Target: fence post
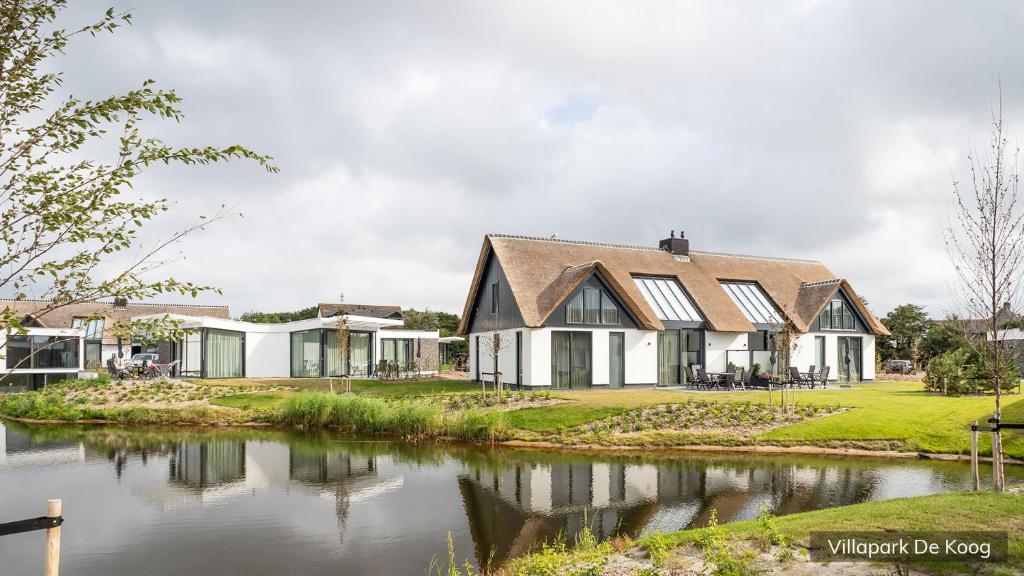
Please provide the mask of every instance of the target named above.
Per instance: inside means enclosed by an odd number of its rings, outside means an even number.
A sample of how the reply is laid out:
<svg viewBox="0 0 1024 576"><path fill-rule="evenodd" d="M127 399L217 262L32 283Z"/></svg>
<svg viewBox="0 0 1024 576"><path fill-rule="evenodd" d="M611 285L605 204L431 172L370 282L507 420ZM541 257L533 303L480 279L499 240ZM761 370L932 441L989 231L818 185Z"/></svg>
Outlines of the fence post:
<svg viewBox="0 0 1024 576"><path fill-rule="evenodd" d="M54 527L46 529L46 547L47 551L44 574L46 576L58 576L59 571L60 551L60 542L61 528L59 525ZM51 518L62 517L62 500L58 499L50 499L47 504L47 516Z"/></svg>
<svg viewBox="0 0 1024 576"><path fill-rule="evenodd" d="M972 435L971 446L971 470L973 482L973 491L980 491L979 455L978 444L978 424L976 419L971 426Z"/></svg>

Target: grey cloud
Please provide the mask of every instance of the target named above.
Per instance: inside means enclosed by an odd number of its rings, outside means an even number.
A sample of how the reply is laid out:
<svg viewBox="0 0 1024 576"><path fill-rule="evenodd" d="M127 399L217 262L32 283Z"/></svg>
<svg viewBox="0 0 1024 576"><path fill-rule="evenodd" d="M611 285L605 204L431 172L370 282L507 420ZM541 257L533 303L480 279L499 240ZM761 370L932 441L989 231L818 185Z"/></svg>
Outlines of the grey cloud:
<svg viewBox="0 0 1024 576"><path fill-rule="evenodd" d="M685 229L697 248L823 259L837 274L851 279L879 313L905 301L925 302L936 315L948 309L948 267L938 227L953 171L962 170L967 142L983 140L999 74L1007 96L1008 116L1024 126L1024 79L1012 76L1022 66L1021 7L1018 3L906 2L479 2L402 3L152 2L133 6L137 24L113 36L81 41L61 63L70 91L96 96L130 87L149 77L178 90L188 116L182 125L148 124L150 131L176 143L242 143L275 156L282 174L271 176L243 163L206 169L157 169L140 181L140 192L178 199L181 217L236 203L247 217L214 226L178 247L188 258L168 268L177 275L222 286L226 295L205 300L230 304L235 311L303 306L344 293L348 299L459 311L483 233L493 231L651 244L671 229ZM66 13L66 22L81 22L105 9L107 3L83 0ZM154 237L173 228L170 222L154 227Z"/></svg>

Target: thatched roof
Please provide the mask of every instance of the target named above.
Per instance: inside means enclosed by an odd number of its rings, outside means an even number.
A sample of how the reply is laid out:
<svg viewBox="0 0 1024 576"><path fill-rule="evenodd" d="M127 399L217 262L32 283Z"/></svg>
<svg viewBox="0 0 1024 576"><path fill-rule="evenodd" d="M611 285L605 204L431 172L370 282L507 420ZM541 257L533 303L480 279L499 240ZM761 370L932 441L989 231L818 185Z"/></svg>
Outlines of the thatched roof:
<svg viewBox="0 0 1024 576"><path fill-rule="evenodd" d="M400 306L380 305L348 304L332 303L318 303L319 316L327 318L341 314L374 318L401 318L402 310Z"/></svg>
<svg viewBox="0 0 1024 576"><path fill-rule="evenodd" d="M111 302L84 302L64 305L52 310L47 310L53 306L52 302L41 300L24 300L0 299L0 309L8 308L16 314L33 320L38 326L56 328L70 328L74 318L99 317L104 318L104 330L103 343L114 344L118 340L109 333L116 321L130 321L133 317L158 314L198 315L224 319L229 318L229 308L225 306L212 306L192 304L166 304L142 302L130 302L123 306L118 306Z"/></svg>
<svg viewBox="0 0 1024 576"><path fill-rule="evenodd" d="M643 328L660 331L664 327L633 281L633 276L644 275L676 278L705 319L710 330L732 332L750 332L756 330L720 285L720 281L746 281L758 284L779 310L791 320L798 330L804 331L839 287L846 289L874 334L887 334L885 328L863 305L845 280L838 279L827 267L816 261L739 255L691 250L688 258L675 256L658 248L500 235L486 235L463 313L460 334L467 330L472 305L489 255L493 253L502 267L526 326L540 327L577 285L594 270L599 271L635 315Z"/></svg>

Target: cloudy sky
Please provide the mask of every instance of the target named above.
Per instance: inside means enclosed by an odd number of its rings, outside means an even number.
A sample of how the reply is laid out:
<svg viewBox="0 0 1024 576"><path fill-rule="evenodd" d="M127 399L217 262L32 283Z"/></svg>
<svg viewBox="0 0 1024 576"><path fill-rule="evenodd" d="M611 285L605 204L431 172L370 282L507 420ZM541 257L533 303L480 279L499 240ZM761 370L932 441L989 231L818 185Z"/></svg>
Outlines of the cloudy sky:
<svg viewBox="0 0 1024 576"><path fill-rule="evenodd" d="M138 182L136 193L176 200L175 211L152 229L153 239L225 204L236 205L245 216L218 224L175 247L184 255L168 271L179 277L222 287L225 295L202 297L202 302L228 304L234 312L298 308L344 296L347 302L384 303L459 312L483 236L495 232L653 245L671 229L685 230L693 248L823 260L839 276L849 278L880 316L900 302L922 303L936 316L949 310L952 279L942 240L953 174L964 175L967 146L984 141L1000 75L1012 134L1024 137L1024 5L1017 2L772 1L768 2L531 2L315 2L197 1L116 3L75 0L61 19L68 28L95 18L110 4L134 12L135 25L114 35L78 40L55 65L65 73L67 92L94 98L129 89L149 77L184 97L185 122L147 125L148 133L176 144L243 144L274 157L281 174L269 175L248 162L204 168L153 169Z"/></svg>

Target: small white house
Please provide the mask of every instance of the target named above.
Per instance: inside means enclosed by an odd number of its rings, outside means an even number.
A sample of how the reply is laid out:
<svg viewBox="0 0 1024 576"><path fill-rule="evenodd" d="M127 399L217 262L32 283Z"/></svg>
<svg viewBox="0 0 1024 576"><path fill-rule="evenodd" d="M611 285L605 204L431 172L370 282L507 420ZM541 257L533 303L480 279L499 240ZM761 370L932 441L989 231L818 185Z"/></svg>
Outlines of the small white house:
<svg viewBox="0 0 1024 576"><path fill-rule="evenodd" d="M83 329L27 327L24 334L0 334L0 391L7 392L33 390L61 380L76 379L83 370L84 354L84 333Z"/></svg>
<svg viewBox="0 0 1024 576"><path fill-rule="evenodd" d="M438 331L404 330L402 319L347 315L315 318L283 323L255 323L211 317L159 314L137 317L137 319L165 318L179 321L182 328L189 329L190 333L181 341L169 343L166 362L180 362L175 372L179 376L202 378L339 377L371 377L382 360L403 370L429 374L437 372ZM338 346L339 333L348 338L347 346Z"/></svg>
<svg viewBox="0 0 1024 576"><path fill-rule="evenodd" d="M470 372L476 380L492 381L497 370L509 385L530 388L574 388L677 385L686 383L687 369L700 367L710 372L725 372L729 366L770 370L773 335L788 324L797 335L789 354L790 364L804 370L829 366L829 380L852 381L873 380L875 336L889 334L848 284L817 261L728 254L690 250L688 240L673 235L655 247L621 245L492 234L485 237L463 313L459 333L469 337Z"/></svg>

